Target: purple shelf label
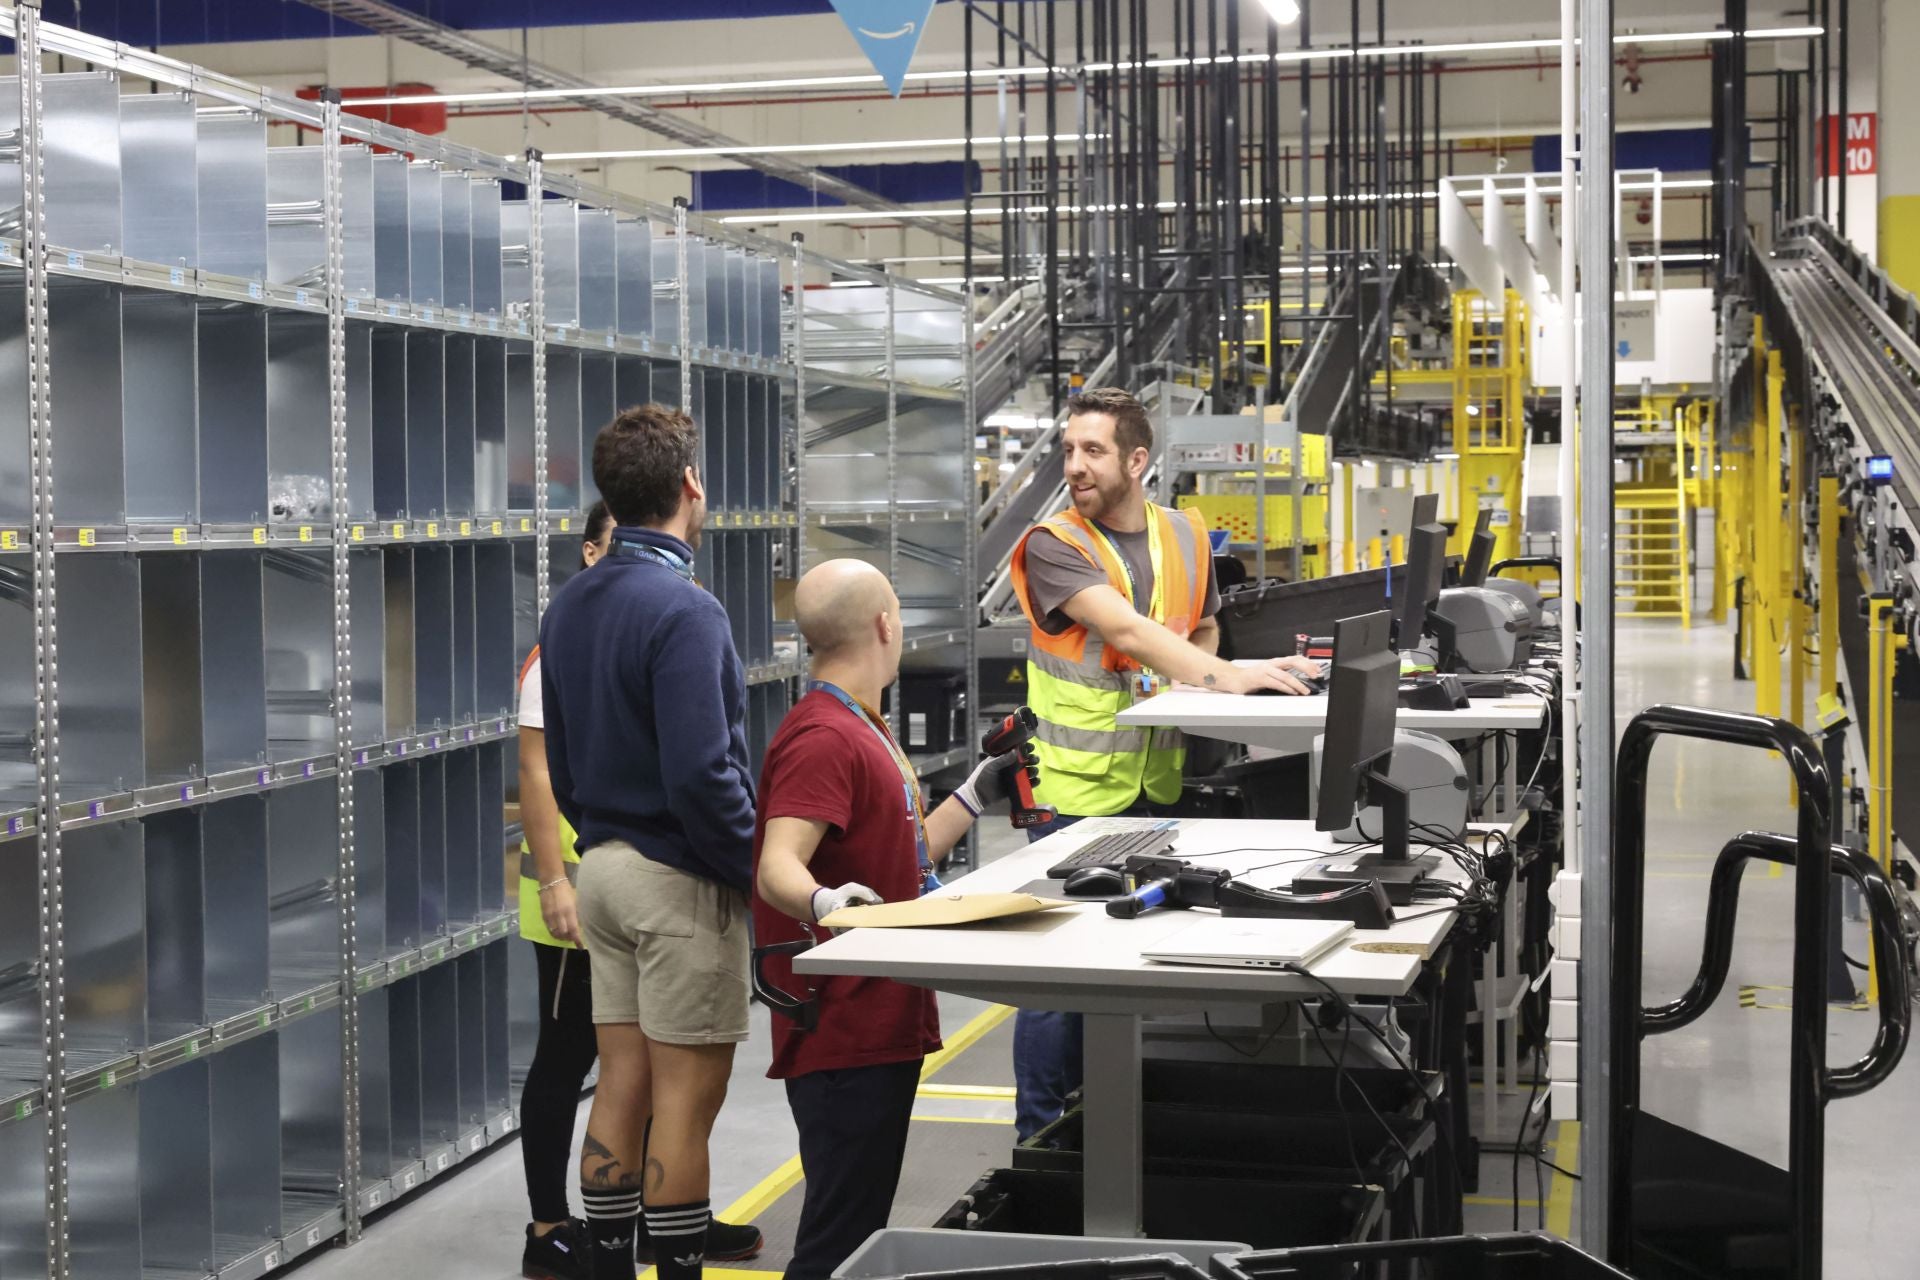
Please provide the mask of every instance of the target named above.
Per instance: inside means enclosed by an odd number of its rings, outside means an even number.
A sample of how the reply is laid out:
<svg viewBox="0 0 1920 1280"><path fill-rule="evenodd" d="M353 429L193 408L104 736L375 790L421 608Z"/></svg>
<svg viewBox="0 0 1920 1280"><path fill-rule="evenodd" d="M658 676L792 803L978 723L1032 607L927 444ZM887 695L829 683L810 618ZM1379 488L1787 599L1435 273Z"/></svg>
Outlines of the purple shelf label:
<svg viewBox="0 0 1920 1280"><path fill-rule="evenodd" d="M269 785L271 777L271 769L260 769L257 774L257 785L264 787Z"/></svg>
<svg viewBox="0 0 1920 1280"><path fill-rule="evenodd" d="M474 741L475 734L473 728L467 728L465 731L465 741L470 742Z"/></svg>
<svg viewBox="0 0 1920 1280"><path fill-rule="evenodd" d="M364 749L356 753L355 760L356 766L364 766L368 763L369 755Z"/></svg>
<svg viewBox="0 0 1920 1280"><path fill-rule="evenodd" d="M394 750L394 754L398 756L405 756L407 749L407 744L403 742L395 744Z"/></svg>
<svg viewBox="0 0 1920 1280"><path fill-rule="evenodd" d="M191 800L193 796L193 791L190 784L181 786L180 798L183 803Z"/></svg>
<svg viewBox="0 0 1920 1280"><path fill-rule="evenodd" d="M310 779L314 773L314 764L310 761L304 763L302 767L302 776Z"/></svg>
<svg viewBox="0 0 1920 1280"><path fill-rule="evenodd" d="M429 748L435 750L439 749L441 745L441 738L437 735L432 735L429 740Z"/></svg>
<svg viewBox="0 0 1920 1280"><path fill-rule="evenodd" d="M104 815L105 809L103 801L94 801L89 803L88 810L88 818L98 818Z"/></svg>
<svg viewBox="0 0 1920 1280"><path fill-rule="evenodd" d="M17 816L8 818L7 827L9 835L18 835L22 828L22 822L21 818Z"/></svg>

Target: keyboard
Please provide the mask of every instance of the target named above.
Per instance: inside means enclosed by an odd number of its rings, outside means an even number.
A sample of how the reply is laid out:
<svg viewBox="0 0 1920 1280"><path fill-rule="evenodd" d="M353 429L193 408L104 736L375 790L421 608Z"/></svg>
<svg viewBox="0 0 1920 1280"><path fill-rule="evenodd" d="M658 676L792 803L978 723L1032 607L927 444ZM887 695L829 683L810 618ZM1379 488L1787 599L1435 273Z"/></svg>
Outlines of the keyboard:
<svg viewBox="0 0 1920 1280"><path fill-rule="evenodd" d="M1172 831L1148 829L1103 835L1088 842L1049 869L1046 877L1050 879L1063 879L1075 872L1090 867L1123 868L1130 857L1138 855L1160 855L1170 853L1175 843Z"/></svg>

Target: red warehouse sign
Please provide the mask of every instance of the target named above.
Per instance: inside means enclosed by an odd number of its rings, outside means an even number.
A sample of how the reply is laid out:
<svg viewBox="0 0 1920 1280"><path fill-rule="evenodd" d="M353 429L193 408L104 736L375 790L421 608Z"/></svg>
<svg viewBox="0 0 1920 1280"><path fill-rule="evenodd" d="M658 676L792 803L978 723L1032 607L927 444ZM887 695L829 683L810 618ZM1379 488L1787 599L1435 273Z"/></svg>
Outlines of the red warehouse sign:
<svg viewBox="0 0 1920 1280"><path fill-rule="evenodd" d="M1877 113L1850 113L1848 117L1845 147L1846 172L1849 176L1868 175L1877 173ZM1827 116L1819 137L1820 145L1819 170L1822 177L1839 176L1834 157L1840 152L1837 117Z"/></svg>

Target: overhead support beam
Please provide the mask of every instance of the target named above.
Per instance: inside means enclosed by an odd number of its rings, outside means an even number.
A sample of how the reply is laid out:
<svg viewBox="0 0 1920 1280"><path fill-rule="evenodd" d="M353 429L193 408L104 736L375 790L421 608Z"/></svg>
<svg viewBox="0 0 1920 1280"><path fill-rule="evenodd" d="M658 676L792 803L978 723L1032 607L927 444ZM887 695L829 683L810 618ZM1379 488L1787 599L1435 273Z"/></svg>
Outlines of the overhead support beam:
<svg viewBox="0 0 1920 1280"><path fill-rule="evenodd" d="M691 147L752 152L753 147L685 116L626 98L595 92L597 86L581 77L517 57L510 51L384 0L299 0L303 4L381 34L401 40L532 89L566 90L579 95L575 100L610 117ZM892 201L852 182L780 155L742 154L736 157L745 166L858 207L879 212L910 213L909 206ZM968 235L964 222L957 218L920 221L919 225L940 235L964 243ZM998 246L978 239L975 246L990 251Z"/></svg>

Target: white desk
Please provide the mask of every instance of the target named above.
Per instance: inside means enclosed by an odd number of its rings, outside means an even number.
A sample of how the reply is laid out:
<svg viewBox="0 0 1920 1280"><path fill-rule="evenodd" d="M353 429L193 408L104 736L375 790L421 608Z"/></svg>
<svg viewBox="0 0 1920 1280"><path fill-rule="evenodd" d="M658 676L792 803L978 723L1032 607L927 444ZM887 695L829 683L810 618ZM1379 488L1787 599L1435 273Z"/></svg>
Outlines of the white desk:
<svg viewBox="0 0 1920 1280"><path fill-rule="evenodd" d="M1327 695L1279 696L1229 694L1193 689L1175 689L1134 705L1116 716L1120 726L1174 727L1194 735L1296 754L1310 751L1313 738L1324 731L1328 704ZM1472 699L1469 708L1454 710L1398 709L1395 727L1429 733L1454 740L1492 731L1536 730L1543 722L1547 703L1540 695L1528 693L1488 699Z"/></svg>
<svg viewBox="0 0 1920 1280"><path fill-rule="evenodd" d="M1192 921L1191 911L1161 910L1131 921L1109 918L1101 901L989 925L933 929L871 929L847 931L796 958L796 972L880 977L1025 1008L1081 1011L1085 1018L1085 1232L1089 1235L1140 1235L1142 1219L1141 1016L1310 998L1319 993L1313 984L1294 974L1262 970L1161 965L1141 959L1141 950ZM1338 848L1303 821L1188 820L1179 829L1177 853L1193 862L1242 871L1287 859L1301 859L1297 866L1277 866L1248 875L1248 882L1268 889L1286 885L1297 868ZM1379 931L1357 932L1309 969L1344 996L1396 997L1409 992L1425 963L1420 955L1368 953L1360 944L1390 942L1433 947L1444 938L1456 917L1442 912ZM1014 891L1043 876L1051 864L1102 829L1135 820L1107 819L1078 824L953 882L949 892ZM1440 874L1462 881L1465 875L1448 861Z"/></svg>

